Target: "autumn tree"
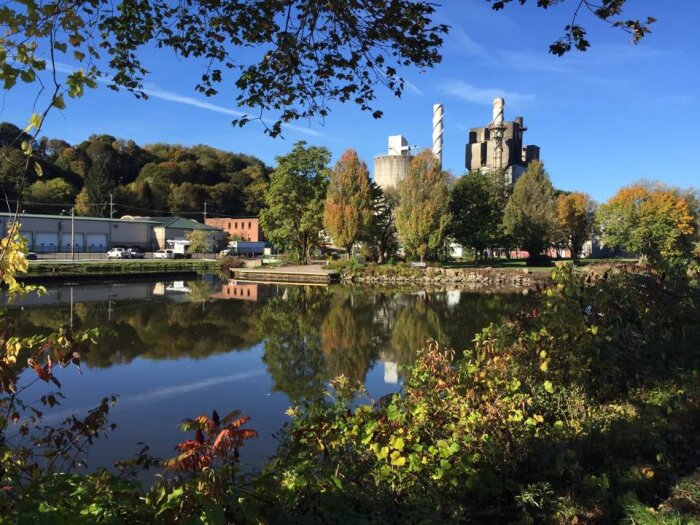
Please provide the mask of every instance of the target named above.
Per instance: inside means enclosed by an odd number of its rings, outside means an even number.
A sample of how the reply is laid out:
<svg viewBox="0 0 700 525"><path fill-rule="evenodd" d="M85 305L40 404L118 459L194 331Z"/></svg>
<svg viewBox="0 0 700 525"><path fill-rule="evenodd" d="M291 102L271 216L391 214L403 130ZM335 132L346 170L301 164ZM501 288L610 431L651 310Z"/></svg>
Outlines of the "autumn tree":
<svg viewBox="0 0 700 525"><path fill-rule="evenodd" d="M358 158L357 153L352 149L348 149L342 154L331 173L324 208L323 226L335 243L345 248L349 259L352 255L353 248L362 233L369 225L372 219L372 195L368 169L364 161Z"/></svg>
<svg viewBox="0 0 700 525"><path fill-rule="evenodd" d="M557 199L556 213L558 226L557 230L564 245L570 250L572 258L576 259L581 251L584 243L591 238L594 229L596 204L587 193L573 192L566 194L560 194Z"/></svg>
<svg viewBox="0 0 700 525"><path fill-rule="evenodd" d="M655 265L666 266L670 263L685 262L692 257L693 242L697 240L698 232L698 200L694 193L665 187L661 185L636 184L621 189L615 195L599 208L597 215L602 235L602 242L607 245L618 247L643 256Z"/></svg>
<svg viewBox="0 0 700 525"><path fill-rule="evenodd" d="M271 175L269 186L265 194L265 206L260 213L260 222L267 238L279 248L290 250L297 260L305 264L312 248L318 244L320 233L323 227L323 213L329 174L328 164L331 156L327 148L308 146L302 141L297 143L289 154L275 158L278 166Z"/></svg>
<svg viewBox="0 0 700 525"><path fill-rule="evenodd" d="M512 236L519 245L529 253L529 263L536 263L540 257L543 250L549 246L552 241L556 226L556 202L554 198L554 190L543 164L539 161L532 161L527 169L514 185L513 192L507 203L504 214L504 225L506 233Z"/></svg>
<svg viewBox="0 0 700 525"><path fill-rule="evenodd" d="M408 257L418 257L422 262L426 256L434 255L443 242L449 217L448 200L448 193L445 173L441 170L439 160L426 148L412 160L406 177L398 183L399 204L395 217L397 232Z"/></svg>

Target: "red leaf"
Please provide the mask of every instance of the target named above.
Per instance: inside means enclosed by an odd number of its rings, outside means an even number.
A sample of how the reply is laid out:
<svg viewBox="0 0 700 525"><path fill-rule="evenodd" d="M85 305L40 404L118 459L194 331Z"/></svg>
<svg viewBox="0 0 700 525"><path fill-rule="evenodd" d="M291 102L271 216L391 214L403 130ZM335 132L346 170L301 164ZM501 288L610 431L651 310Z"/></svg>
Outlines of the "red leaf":
<svg viewBox="0 0 700 525"><path fill-rule="evenodd" d="M50 378L50 376L37 362L33 362L32 367L35 371L39 377L41 379L46 382L48 382Z"/></svg>

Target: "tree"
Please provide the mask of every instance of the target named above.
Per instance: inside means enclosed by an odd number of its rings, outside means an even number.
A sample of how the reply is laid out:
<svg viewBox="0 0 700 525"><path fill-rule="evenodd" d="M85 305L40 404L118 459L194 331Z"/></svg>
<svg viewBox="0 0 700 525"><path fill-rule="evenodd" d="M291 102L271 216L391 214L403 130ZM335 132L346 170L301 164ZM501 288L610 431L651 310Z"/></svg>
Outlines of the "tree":
<svg viewBox="0 0 700 525"><path fill-rule="evenodd" d="M517 181L514 187L513 192L506 206L504 216L504 224L506 232L513 237L518 244L529 253L529 263L536 263L540 257L542 251L551 244L556 225L554 190L543 164L539 161L532 161L526 171Z"/></svg>
<svg viewBox="0 0 700 525"><path fill-rule="evenodd" d="M476 172L460 177L451 190L449 202L451 219L448 232L454 241L466 248L471 248L475 254L475 261L478 262L478 254L488 247L494 238L498 227L496 211L491 196L489 179L487 175Z"/></svg>
<svg viewBox="0 0 700 525"><path fill-rule="evenodd" d="M9 90L18 82L36 83L50 60L49 69L56 72L56 61L66 54L76 66L62 86L53 75L54 92L50 103L59 109L65 108L65 96L80 97L86 88L96 88L98 78L107 78L111 89L126 89L139 97L148 98L142 86L149 69L138 52L143 48L169 49L178 56L203 60L205 69L195 89L208 97L216 94L227 73L233 73L233 83L238 91L236 101L239 107L257 109L261 112L282 110L269 127L264 119L247 115L232 121L236 126L259 119L271 135L279 135L285 122L329 115L331 101L354 102L377 118L382 114L374 106L376 85L383 85L399 97L405 87L398 68L412 66L425 70L441 61L440 48L449 26L434 22L436 7L432 2L413 0L334 2L317 2L306 0L191 1L183 4L160 0L149 2L110 2L106 0L86 0L71 2L30 0L6 5L2 12L3 27L11 28L3 38L3 53L0 57L0 79ZM601 20L630 32L636 43L650 31L651 16L645 22L621 17L627 0L605 0L596 4L591 0L575 1L573 19L565 28L565 36L550 46L550 51L560 56L573 48L584 50L589 47L585 30L575 21L583 5ZM545 9L565 0L538 0L537 5ZM513 0L488 0L497 11Z"/></svg>
<svg viewBox="0 0 700 525"><path fill-rule="evenodd" d="M193 253L203 253L209 251L213 240L211 232L207 230L196 229L187 233L186 237L190 244L188 247L188 252Z"/></svg>
<svg viewBox="0 0 700 525"><path fill-rule="evenodd" d="M575 0L569 3L575 7L571 20L565 27L565 35L550 45L550 53L561 56L570 51L573 47L580 51L586 51L590 46L585 29L577 23L579 12L590 12L598 19L628 33L632 36L632 42L636 44L651 31L651 25L657 20L649 16L643 21L633 18L627 19L621 18L628 0L605 0L601 1L583 0ZM567 0L537 0L537 7L548 9ZM500 10L514 0L486 0L491 3L494 10ZM517 0L521 4L526 4L528 0Z"/></svg>
<svg viewBox="0 0 700 525"><path fill-rule="evenodd" d="M425 149L412 160L406 178L398 183L398 190L400 203L396 211L396 227L401 242L408 256L418 257L422 262L426 256L435 254L443 241L449 216L446 175L440 168L440 163L430 150Z"/></svg>
<svg viewBox="0 0 700 525"><path fill-rule="evenodd" d="M329 151L322 147L307 147L305 141L297 142L289 154L275 158L278 165L271 175L270 184L265 195L265 206L260 213L260 222L267 238L278 247L291 250L294 256L305 265L311 250L318 242L323 225L323 208L329 176L328 164L331 156Z"/></svg>
<svg viewBox="0 0 700 525"><path fill-rule="evenodd" d="M71 184L59 178L44 181L40 180L33 183L24 191L24 199L26 204L31 205L33 210L45 213L56 213L61 210L61 206L68 207L75 197L75 189Z"/></svg>
<svg viewBox="0 0 700 525"><path fill-rule="evenodd" d="M568 194L560 194L557 200L556 212L559 232L563 242L571 252L571 256L575 260L582 249L584 243L590 238L593 233L595 218L595 212L596 204L588 194L577 192L573 192Z"/></svg>
<svg viewBox="0 0 700 525"><path fill-rule="evenodd" d="M373 181L371 186L372 198L372 220L362 239L366 243L371 247L371 251L376 258L377 262L381 264L388 258L394 255L398 249L397 235L394 216L399 201L397 191L393 188L388 188L384 190Z"/></svg>
<svg viewBox="0 0 700 525"><path fill-rule="evenodd" d="M440 61L439 48L448 26L433 23L434 5L425 1L395 0L388 4L365 0L350 3L301 0L196 1L176 5L166 0L112 3L105 0L76 1L69 5L54 0L40 3L30 0L26 8L7 6L2 11L3 26L13 29L3 37L3 53L0 59L0 78L8 90L19 80L30 84L45 67L47 55L69 54L77 69L68 77L66 89L58 89L53 103L60 109L66 104L62 95L79 96L86 87L95 87L97 78L106 76L112 89L122 88L146 99L143 84L148 69L138 52L142 47L169 48L178 56L202 59L206 66L196 90L207 96L215 95L228 72L234 75L232 83L238 90L236 101L239 106L264 111L282 109L282 114L265 129L272 135L280 135L283 123L317 116L323 118L329 114L329 101L354 102L378 118L382 112L373 108L375 85L382 84L398 96L403 92L404 82L398 72L398 67L413 65L419 68L429 68ZM238 126L261 118L245 116L233 121Z"/></svg>
<svg viewBox="0 0 700 525"><path fill-rule="evenodd" d="M326 231L336 244L345 248L349 259L352 255L353 247L363 232L370 224L372 217L372 193L368 170L366 164L358 158L357 153L351 149L347 149L341 156L331 173L324 208L323 224Z"/></svg>
<svg viewBox="0 0 700 525"><path fill-rule="evenodd" d="M697 240L699 211L697 197L690 191L685 192L659 185L636 184L621 189L608 201L599 208L597 215L604 244L622 248L641 255L657 266L666 266L670 263L688 261L692 256L693 242Z"/></svg>

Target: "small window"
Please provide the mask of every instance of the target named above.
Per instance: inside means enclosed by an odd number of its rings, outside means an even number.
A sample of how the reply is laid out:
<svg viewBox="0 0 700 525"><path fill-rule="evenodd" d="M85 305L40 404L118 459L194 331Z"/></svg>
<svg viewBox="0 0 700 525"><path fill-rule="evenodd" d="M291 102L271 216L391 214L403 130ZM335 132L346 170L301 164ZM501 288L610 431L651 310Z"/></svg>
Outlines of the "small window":
<svg viewBox="0 0 700 525"><path fill-rule="evenodd" d="M252 229L251 222L248 222L248 229Z"/></svg>
<svg viewBox="0 0 700 525"><path fill-rule="evenodd" d="M228 226L229 231L231 228L231 224L229 221Z"/></svg>
<svg viewBox="0 0 700 525"><path fill-rule="evenodd" d="M235 229L238 229L238 223L237 222L235 223L234 224Z"/></svg>

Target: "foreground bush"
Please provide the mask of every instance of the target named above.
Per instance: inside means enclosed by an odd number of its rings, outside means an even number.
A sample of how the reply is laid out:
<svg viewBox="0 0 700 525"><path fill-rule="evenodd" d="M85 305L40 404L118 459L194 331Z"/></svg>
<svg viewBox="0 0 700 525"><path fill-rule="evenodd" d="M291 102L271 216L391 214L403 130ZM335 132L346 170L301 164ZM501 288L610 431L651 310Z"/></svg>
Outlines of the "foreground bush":
<svg viewBox="0 0 700 525"><path fill-rule="evenodd" d="M371 404L358 404L353 388L342 378L333 384L332 402L295 407L283 446L258 482L259 489L274 498L274 503L258 510L273 522L382 522L585 523L616 522L630 511L630 500L652 508L660 505L678 476L694 471L700 464L700 394L698 382L698 353L699 333L696 289L666 281L665 276L633 268L612 270L602 275L577 276L565 268L558 270L552 287L545 291L541 306L505 325L489 327L476 338L474 347L461 359L431 343L405 378L405 391Z"/></svg>

